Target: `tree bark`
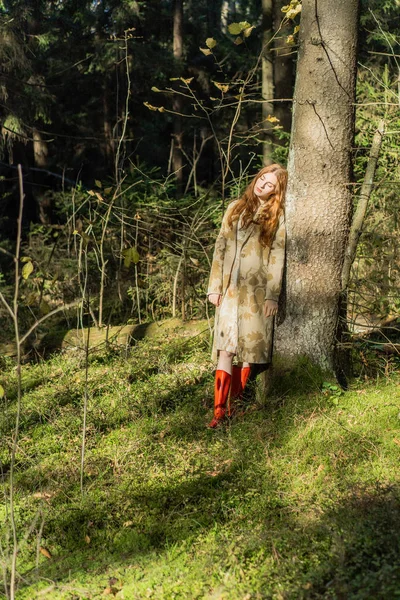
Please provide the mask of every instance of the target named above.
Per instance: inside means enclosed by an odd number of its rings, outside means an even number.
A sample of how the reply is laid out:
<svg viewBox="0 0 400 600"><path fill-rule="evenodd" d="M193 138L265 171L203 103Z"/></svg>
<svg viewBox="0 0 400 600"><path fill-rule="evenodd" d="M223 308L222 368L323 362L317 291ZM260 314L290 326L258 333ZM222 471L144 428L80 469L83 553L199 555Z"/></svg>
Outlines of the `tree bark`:
<svg viewBox="0 0 400 600"><path fill-rule="evenodd" d="M303 0L294 102L292 136L288 162L289 178L286 201L287 251L285 318L276 333L276 350L285 357L306 355L322 367L333 371L341 285L341 274L349 231L352 194L351 189L351 154L354 129L354 108L358 14L359 0Z"/></svg>
<svg viewBox="0 0 400 600"><path fill-rule="evenodd" d="M274 69L271 49L271 45L273 22L273 0L262 0L262 26L263 34L262 41L263 45L262 54L262 111L263 147L263 164L267 165L272 163L273 142L272 136L269 132L267 117L273 114L274 110L274 106L271 101L274 97Z"/></svg>
<svg viewBox="0 0 400 600"><path fill-rule="evenodd" d="M280 32L275 39L274 46L273 68L274 84L274 94L276 99L291 99L293 96L294 80L294 61L295 53L292 48L285 43L288 32L287 26L285 30ZM292 114L291 110L292 106L291 100L283 102L276 102L274 105L274 114L279 120L281 125L286 132L290 132L291 128ZM282 7L288 4L288 0L274 0L273 13L274 34L278 31L283 18Z"/></svg>

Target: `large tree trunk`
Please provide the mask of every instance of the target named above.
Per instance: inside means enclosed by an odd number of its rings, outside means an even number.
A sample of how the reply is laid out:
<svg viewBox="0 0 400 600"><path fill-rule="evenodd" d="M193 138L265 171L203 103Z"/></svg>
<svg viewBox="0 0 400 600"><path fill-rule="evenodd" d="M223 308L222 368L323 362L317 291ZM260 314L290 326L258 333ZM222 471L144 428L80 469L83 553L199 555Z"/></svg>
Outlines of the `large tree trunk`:
<svg viewBox="0 0 400 600"><path fill-rule="evenodd" d="M288 164L289 180L286 203L287 243L286 294L285 319L276 332L276 347L279 354L286 356L306 355L326 369L334 370L334 355L341 284L341 274L350 222L351 202L351 152L354 129L354 107L358 12L358 0L303 0L294 104L292 135Z"/></svg>

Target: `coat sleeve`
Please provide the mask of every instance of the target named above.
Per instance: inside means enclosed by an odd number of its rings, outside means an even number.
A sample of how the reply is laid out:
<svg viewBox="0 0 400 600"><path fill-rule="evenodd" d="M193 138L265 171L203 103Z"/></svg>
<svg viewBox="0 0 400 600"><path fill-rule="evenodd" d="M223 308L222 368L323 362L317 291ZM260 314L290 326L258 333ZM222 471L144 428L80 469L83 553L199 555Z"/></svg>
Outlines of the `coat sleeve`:
<svg viewBox="0 0 400 600"><path fill-rule="evenodd" d="M222 294L223 288L223 267L226 247L227 237L226 239L227 234L230 229L228 224L229 208L224 215L222 222L220 231L216 239L213 257L207 293L207 296L211 294Z"/></svg>
<svg viewBox="0 0 400 600"><path fill-rule="evenodd" d="M265 300L271 300L278 302L281 289L283 272L285 257L285 237L286 237L284 216L282 215L280 218L278 226L271 248L268 259L267 272L267 283L265 296Z"/></svg>

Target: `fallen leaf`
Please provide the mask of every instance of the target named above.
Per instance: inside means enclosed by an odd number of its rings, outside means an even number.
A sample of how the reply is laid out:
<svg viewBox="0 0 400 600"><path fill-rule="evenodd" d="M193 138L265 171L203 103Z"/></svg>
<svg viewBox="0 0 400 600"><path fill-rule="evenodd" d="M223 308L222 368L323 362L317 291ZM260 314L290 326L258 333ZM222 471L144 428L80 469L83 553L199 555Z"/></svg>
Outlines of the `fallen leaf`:
<svg viewBox="0 0 400 600"><path fill-rule="evenodd" d="M88 544L90 544L91 540L89 536L87 535L85 535L85 542Z"/></svg>
<svg viewBox="0 0 400 600"><path fill-rule="evenodd" d="M54 494L55 493L43 492L37 492L33 494L33 497L39 499L47 499L51 498Z"/></svg>
<svg viewBox="0 0 400 600"><path fill-rule="evenodd" d="M393 441L396 445L400 446L400 439L396 438L394 438Z"/></svg>
<svg viewBox="0 0 400 600"><path fill-rule="evenodd" d="M44 547L40 547L39 550L42 555L49 559L53 558L52 557L51 553L45 548Z"/></svg>

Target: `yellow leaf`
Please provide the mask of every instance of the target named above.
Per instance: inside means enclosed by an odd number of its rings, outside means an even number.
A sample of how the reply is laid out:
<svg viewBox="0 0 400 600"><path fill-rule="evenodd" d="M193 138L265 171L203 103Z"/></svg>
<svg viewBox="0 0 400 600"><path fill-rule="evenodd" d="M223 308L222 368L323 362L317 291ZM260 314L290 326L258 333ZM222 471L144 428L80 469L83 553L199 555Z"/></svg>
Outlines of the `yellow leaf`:
<svg viewBox="0 0 400 600"><path fill-rule="evenodd" d="M26 256L25 256L20 259L22 263L25 263L31 261L31 258Z"/></svg>
<svg viewBox="0 0 400 600"><path fill-rule="evenodd" d="M159 110L158 109L158 107L156 107L147 102L142 103L150 110L155 111Z"/></svg>
<svg viewBox="0 0 400 600"><path fill-rule="evenodd" d="M185 84L190 85L191 81L192 83L193 77L189 78L186 79L181 77L180 80L185 83Z"/></svg>
<svg viewBox="0 0 400 600"><path fill-rule="evenodd" d="M85 542L88 544L90 544L91 540L89 536L87 535L85 535Z"/></svg>
<svg viewBox="0 0 400 600"><path fill-rule="evenodd" d="M238 35L244 31L252 26L247 21L243 21L245 22L233 23L228 26L229 33L233 35Z"/></svg>
<svg viewBox="0 0 400 600"><path fill-rule="evenodd" d="M105 194L110 194L113 190L113 188L111 187L107 187L109 188L105 188L104 191Z"/></svg>
<svg viewBox="0 0 400 600"><path fill-rule="evenodd" d="M30 261L26 263L25 263L22 269L22 276L24 280L28 279L28 278L33 271L34 269L33 263Z"/></svg>
<svg viewBox="0 0 400 600"><path fill-rule="evenodd" d="M158 93L162 91L158 88L154 86L151 88L151 91Z"/></svg>
<svg viewBox="0 0 400 600"><path fill-rule="evenodd" d="M248 38L251 34L255 26L252 26L245 29L244 28L243 34L245 38Z"/></svg>
<svg viewBox="0 0 400 600"><path fill-rule="evenodd" d="M208 48L213 49L215 46L216 48L217 43L215 39L211 37L212 38L207 38L205 42Z"/></svg>
<svg viewBox="0 0 400 600"><path fill-rule="evenodd" d="M158 111L162 113L165 112L165 108L162 106L158 108Z"/></svg>
<svg viewBox="0 0 400 600"><path fill-rule="evenodd" d="M235 45L239 45L243 43L243 40L240 36L236 38L234 42Z"/></svg>
<svg viewBox="0 0 400 600"><path fill-rule="evenodd" d="M102 182L99 180L95 180L95 183L96 187L100 188L101 190L102 186Z"/></svg>
<svg viewBox="0 0 400 600"><path fill-rule="evenodd" d="M92 190L88 190L88 194L92 196L96 195L94 194L96 193Z"/></svg>
<svg viewBox="0 0 400 600"><path fill-rule="evenodd" d="M300 0L291 0L290 4L283 7L282 7L281 11L286 14L286 18L293 20L301 11L302 7Z"/></svg>
<svg viewBox="0 0 400 600"><path fill-rule="evenodd" d="M223 93L226 93L229 89L229 85L220 83L213 81L214 85Z"/></svg>
<svg viewBox="0 0 400 600"><path fill-rule="evenodd" d="M206 48L201 48L201 47L199 48L202 53L206 56L208 56L212 54L212 51L210 49Z"/></svg>
<svg viewBox="0 0 400 600"><path fill-rule="evenodd" d="M0 398L3 398L5 394L5 391L2 385L0 385Z"/></svg>
<svg viewBox="0 0 400 600"><path fill-rule="evenodd" d="M300 29L300 26L298 25L296 26L295 27L293 32L294 36Z"/></svg>
<svg viewBox="0 0 400 600"><path fill-rule="evenodd" d="M291 34L289 35L288 35L286 39L286 43L290 45L294 43L295 42L294 37L295 36Z"/></svg>
<svg viewBox="0 0 400 600"><path fill-rule="evenodd" d="M268 115L268 118L267 116L266 121L271 122L269 123L274 123L279 122L279 119L276 117L272 115Z"/></svg>
<svg viewBox="0 0 400 600"><path fill-rule="evenodd" d="M53 558L52 557L51 553L45 548L44 547L40 547L39 550L42 555L49 559Z"/></svg>

